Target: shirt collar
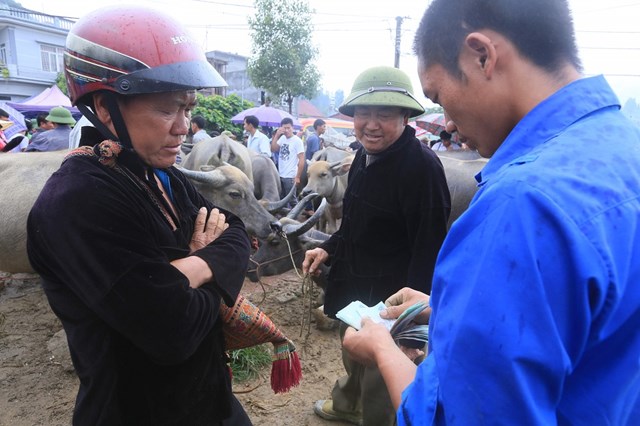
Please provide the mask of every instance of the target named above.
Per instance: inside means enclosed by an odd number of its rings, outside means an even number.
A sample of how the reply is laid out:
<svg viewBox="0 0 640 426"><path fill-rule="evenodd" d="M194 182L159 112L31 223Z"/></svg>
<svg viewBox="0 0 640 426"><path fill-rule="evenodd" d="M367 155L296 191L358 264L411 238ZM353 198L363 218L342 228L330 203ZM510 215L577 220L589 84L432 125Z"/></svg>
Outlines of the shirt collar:
<svg viewBox="0 0 640 426"><path fill-rule="evenodd" d="M596 110L613 106L621 107L618 100L603 76L596 76L577 80L565 86L533 108L515 127L496 151L482 171L476 175L476 179L480 185L484 184L500 169L506 165L534 161L537 156L532 151L538 146L553 138L574 123Z"/></svg>

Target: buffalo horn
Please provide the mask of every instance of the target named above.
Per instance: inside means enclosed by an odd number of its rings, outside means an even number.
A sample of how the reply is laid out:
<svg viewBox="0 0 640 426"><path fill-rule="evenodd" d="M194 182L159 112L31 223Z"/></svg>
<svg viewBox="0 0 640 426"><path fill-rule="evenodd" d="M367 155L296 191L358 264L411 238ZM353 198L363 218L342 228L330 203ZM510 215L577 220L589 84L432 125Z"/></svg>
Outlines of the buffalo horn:
<svg viewBox="0 0 640 426"><path fill-rule="evenodd" d="M296 219L298 215L300 215L302 212L306 204L318 196L318 194L316 193L311 193L307 195L303 198L303 199L299 201L297 205L293 207L289 213L285 216L291 219Z"/></svg>
<svg viewBox="0 0 640 426"><path fill-rule="evenodd" d="M286 224L283 226L283 230L286 234L288 238L300 236L312 228L319 220L323 213L327 203L324 197L320 205L313 215L303 223L293 224Z"/></svg>
<svg viewBox="0 0 640 426"><path fill-rule="evenodd" d="M207 172L190 170L185 168L180 168L180 171L188 178L196 182L207 184L211 184L215 187L218 187L224 184L225 180L224 175L217 170Z"/></svg>
<svg viewBox="0 0 640 426"><path fill-rule="evenodd" d="M292 199L294 195L296 190L296 186L294 184L288 195L281 200L277 202L272 202L265 204L265 208L269 213L273 214L285 207Z"/></svg>

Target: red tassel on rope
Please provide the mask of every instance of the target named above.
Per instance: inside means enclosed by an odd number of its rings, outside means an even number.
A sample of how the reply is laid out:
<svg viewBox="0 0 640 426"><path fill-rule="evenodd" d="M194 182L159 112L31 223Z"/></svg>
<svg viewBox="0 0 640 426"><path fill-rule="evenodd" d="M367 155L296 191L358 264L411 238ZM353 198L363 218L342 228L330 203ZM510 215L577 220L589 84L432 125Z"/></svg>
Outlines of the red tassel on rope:
<svg viewBox="0 0 640 426"><path fill-rule="evenodd" d="M274 352L271 375L271 386L274 393L279 393L288 392L291 388L296 386L300 383L302 376L301 365L294 344L290 341L286 341L280 343L274 344Z"/></svg>
<svg viewBox="0 0 640 426"><path fill-rule="evenodd" d="M244 297L240 295L232 309L221 303L220 314L224 322L223 330L225 337L227 350L239 349L270 342L274 345L274 351L271 376L271 387L276 394L286 392L300 383L302 377L301 364L294 343L287 338L268 317L268 316Z"/></svg>

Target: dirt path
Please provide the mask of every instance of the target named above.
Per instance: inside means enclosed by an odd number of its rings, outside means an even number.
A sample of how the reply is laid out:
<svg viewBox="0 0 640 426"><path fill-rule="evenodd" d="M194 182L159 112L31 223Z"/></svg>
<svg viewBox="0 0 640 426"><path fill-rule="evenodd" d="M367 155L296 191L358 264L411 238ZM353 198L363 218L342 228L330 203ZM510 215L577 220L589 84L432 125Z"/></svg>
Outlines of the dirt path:
<svg viewBox="0 0 640 426"><path fill-rule="evenodd" d="M69 425L77 389L77 379L71 367L65 342L60 336L61 324L52 312L38 283L37 277L15 275L0 283L0 426ZM300 295L300 279L292 272L263 280L266 294L260 286L246 281L243 292L252 302L258 304L297 346L303 369L303 380L300 386L283 395L274 395L269 384L269 370L265 370L257 380L234 385L234 390L255 425L281 426L326 425L341 425L334 422L328 423L315 416L312 411L313 401L327 397L334 382L342 373L337 330L320 332L312 323L309 336L305 327L300 338L303 304Z"/></svg>

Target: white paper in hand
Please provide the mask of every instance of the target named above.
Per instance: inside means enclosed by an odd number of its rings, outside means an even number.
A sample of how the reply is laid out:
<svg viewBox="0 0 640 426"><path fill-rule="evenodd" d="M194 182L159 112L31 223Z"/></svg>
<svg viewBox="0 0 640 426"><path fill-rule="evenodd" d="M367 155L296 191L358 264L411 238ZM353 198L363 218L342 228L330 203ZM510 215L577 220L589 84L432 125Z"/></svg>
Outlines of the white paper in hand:
<svg viewBox="0 0 640 426"><path fill-rule="evenodd" d="M361 321L363 317L368 317L376 323L382 323L389 331L393 325L395 320L384 319L380 317L380 312L386 308L384 303L380 302L376 305L372 307L368 307L363 303L359 301L354 301L341 310L336 313L336 317L357 330L361 329Z"/></svg>
<svg viewBox="0 0 640 426"><path fill-rule="evenodd" d="M396 342L404 346L419 348L424 346L428 340L428 325L417 324L412 320L421 312L428 307L426 304L420 302L413 305L403 312L397 320L385 319L381 318L379 314L382 310L386 309L385 304L381 302L370 308L360 301L354 301L338 312L336 313L336 317L357 330L361 329L361 321L363 317L367 317L378 323L384 324Z"/></svg>

